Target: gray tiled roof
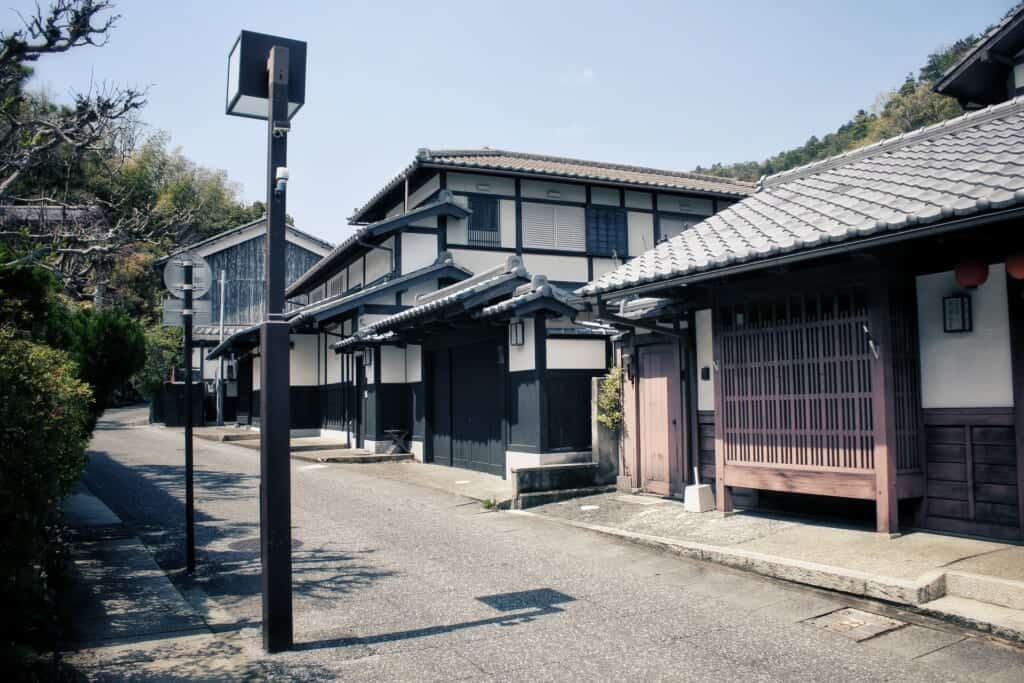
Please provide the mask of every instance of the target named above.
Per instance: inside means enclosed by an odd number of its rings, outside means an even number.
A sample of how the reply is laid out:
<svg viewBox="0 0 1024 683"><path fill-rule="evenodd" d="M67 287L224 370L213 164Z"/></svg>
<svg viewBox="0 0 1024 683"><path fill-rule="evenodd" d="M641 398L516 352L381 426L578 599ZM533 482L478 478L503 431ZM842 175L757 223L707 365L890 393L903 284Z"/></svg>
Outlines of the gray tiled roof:
<svg viewBox="0 0 1024 683"><path fill-rule="evenodd" d="M511 311L525 304L542 299L550 299L576 310L583 310L583 306L579 297L566 290L550 284L544 275L534 275L531 281L517 288L511 297L489 306L483 308L480 313L480 317L489 317Z"/></svg>
<svg viewBox="0 0 1024 683"><path fill-rule="evenodd" d="M564 180L593 181L636 186L640 188L713 193L733 197L743 197L753 192L754 186L750 182L724 177L681 171L675 171L612 163L591 161L486 148L479 149L443 150L419 149L415 160L356 211L350 220L360 221L367 211L420 167L445 167L469 170L500 171L553 177Z"/></svg>
<svg viewBox="0 0 1024 683"><path fill-rule="evenodd" d="M952 219L1024 204L1024 96L831 158L766 178L761 190L652 249L577 291L589 296L840 242L854 243L861 238L928 224L938 225Z"/></svg>

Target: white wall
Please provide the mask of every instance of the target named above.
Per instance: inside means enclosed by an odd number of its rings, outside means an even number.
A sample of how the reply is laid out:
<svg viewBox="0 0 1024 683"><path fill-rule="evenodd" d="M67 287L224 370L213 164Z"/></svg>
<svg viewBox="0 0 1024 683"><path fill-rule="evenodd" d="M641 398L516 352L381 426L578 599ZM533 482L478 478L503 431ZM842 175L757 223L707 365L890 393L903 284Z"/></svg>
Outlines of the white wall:
<svg viewBox="0 0 1024 683"><path fill-rule="evenodd" d="M987 282L967 294L971 297L973 331L966 333L943 333L943 297L965 291L957 285L952 271L919 276L917 280L917 295L922 391L922 407L927 408L1006 407L1013 406L1010 342L1005 269L1004 264L992 264Z"/></svg>
<svg viewBox="0 0 1024 683"><path fill-rule="evenodd" d="M620 266L624 261L619 259L603 258L593 258L593 279L597 279Z"/></svg>
<svg viewBox="0 0 1024 683"><path fill-rule="evenodd" d="M602 369L606 368L605 347L605 339L566 339L548 338L546 349L547 369Z"/></svg>
<svg viewBox="0 0 1024 683"><path fill-rule="evenodd" d="M408 345L405 350L405 368L406 381L410 383L422 382L422 351L420 346L416 345Z"/></svg>
<svg viewBox="0 0 1024 683"><path fill-rule="evenodd" d="M401 303L404 305L415 306L417 297L422 294L426 294L436 291L438 288L436 279L425 282L422 282L410 287L402 293Z"/></svg>
<svg viewBox="0 0 1024 683"><path fill-rule="evenodd" d="M406 364L405 349L392 346L382 346L380 350L381 361L380 376L380 380L382 384L406 383Z"/></svg>
<svg viewBox="0 0 1024 683"><path fill-rule="evenodd" d="M261 358L258 356L254 356L252 364L252 388L254 391L260 389L261 385L260 379L261 375Z"/></svg>
<svg viewBox="0 0 1024 683"><path fill-rule="evenodd" d="M434 174L417 189L410 193L408 205L410 210L422 204L426 198L432 194L440 188L440 178L439 174Z"/></svg>
<svg viewBox="0 0 1024 683"><path fill-rule="evenodd" d="M447 189L453 192L464 192L486 194L494 194L511 196L515 195L515 181L512 177L495 176L483 174L474 174L447 172Z"/></svg>
<svg viewBox="0 0 1024 683"><path fill-rule="evenodd" d="M713 201L709 199L683 196L658 193L658 210L663 211L679 213L694 214L704 216L709 216L713 214Z"/></svg>
<svg viewBox="0 0 1024 683"><path fill-rule="evenodd" d="M317 335L290 335L290 340L293 345L289 356L290 386L313 386L319 384L318 377Z"/></svg>
<svg viewBox="0 0 1024 683"><path fill-rule="evenodd" d="M372 283L388 274L392 270L391 266L394 253L394 238L391 237L379 245L385 249L392 249L392 251L386 251L379 249L373 249L368 252L365 257L366 261L366 271L365 276L367 284Z"/></svg>
<svg viewBox="0 0 1024 683"><path fill-rule="evenodd" d="M341 382L342 356L330 348L331 344L337 341L337 337L329 337L325 335L326 345L325 361L326 365L326 383L332 384Z"/></svg>
<svg viewBox="0 0 1024 683"><path fill-rule="evenodd" d="M516 205L515 200L503 199L499 201L500 215L500 234L501 246L508 248L514 248L516 245Z"/></svg>
<svg viewBox="0 0 1024 683"><path fill-rule="evenodd" d="M449 217L447 221L446 243L453 244L466 245L468 242L468 219L461 219ZM467 196L455 196L454 201L457 205L468 209L469 200Z"/></svg>
<svg viewBox="0 0 1024 683"><path fill-rule="evenodd" d="M437 258L437 235L429 234L403 232L400 236L402 243L401 273L405 275L433 264Z"/></svg>
<svg viewBox="0 0 1024 683"><path fill-rule="evenodd" d="M591 186L591 202L595 204L619 206L620 193L618 189L614 188L609 188L597 186Z"/></svg>
<svg viewBox="0 0 1024 683"><path fill-rule="evenodd" d="M348 284L349 290L363 284L363 258L358 259L348 266Z"/></svg>
<svg viewBox="0 0 1024 683"><path fill-rule="evenodd" d="M626 190L624 194L624 202L626 207L646 209L652 209L653 205L652 194L645 192L630 191Z"/></svg>
<svg viewBox="0 0 1024 683"><path fill-rule="evenodd" d="M697 365L696 371L698 392L698 410L705 411L714 411L714 383L715 379L713 349L713 333L711 309L696 310L695 319L695 326ZM701 379L701 370L704 366L710 368L710 380Z"/></svg>
<svg viewBox="0 0 1024 683"><path fill-rule="evenodd" d="M454 262L458 265L468 269L475 274L499 265L504 265L507 261L509 254L508 252L502 252L479 250L462 250L455 248L448 249L452 255Z"/></svg>
<svg viewBox="0 0 1024 683"><path fill-rule="evenodd" d="M653 214L641 212L628 212L627 216L628 234L628 250L631 257L638 256L654 246L654 231Z"/></svg>
<svg viewBox="0 0 1024 683"><path fill-rule="evenodd" d="M524 346L509 346L509 372L532 370L535 369L534 320L529 318L523 319L524 327Z"/></svg>
<svg viewBox="0 0 1024 683"><path fill-rule="evenodd" d="M573 184L540 180L521 180L520 186L522 197L529 198L555 199L561 201L583 203L587 200L585 186Z"/></svg>
<svg viewBox="0 0 1024 683"><path fill-rule="evenodd" d="M524 266L531 275L539 274L544 275L551 281L578 282L588 282L587 257L560 256L524 253L522 257Z"/></svg>

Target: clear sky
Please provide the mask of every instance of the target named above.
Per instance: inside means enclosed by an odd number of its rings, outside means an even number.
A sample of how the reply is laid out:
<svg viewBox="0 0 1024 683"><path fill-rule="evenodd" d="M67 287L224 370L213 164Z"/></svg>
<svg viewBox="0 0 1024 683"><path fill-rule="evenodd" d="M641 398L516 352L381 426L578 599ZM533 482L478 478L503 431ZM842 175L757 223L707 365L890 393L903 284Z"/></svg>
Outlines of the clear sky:
<svg viewBox="0 0 1024 683"><path fill-rule="evenodd" d="M350 233L345 218L413 160L417 148L489 147L683 170L720 161L760 159L831 130L918 68L930 51L998 21L1014 0L862 0L855 2L809 0L565 1L377 2L188 0L120 0L118 10L123 16L107 47L79 49L38 62L36 82L59 97L96 81L150 86L149 103L142 116L153 128L169 131L174 145L203 166L226 170L248 200L262 199L265 168L265 123L223 115L227 53L242 28L308 41L307 103L294 120L289 147L289 211L299 227L336 243ZM9 9L1 24L11 29L19 18ZM7 6L25 9L31 3L11 0Z"/></svg>

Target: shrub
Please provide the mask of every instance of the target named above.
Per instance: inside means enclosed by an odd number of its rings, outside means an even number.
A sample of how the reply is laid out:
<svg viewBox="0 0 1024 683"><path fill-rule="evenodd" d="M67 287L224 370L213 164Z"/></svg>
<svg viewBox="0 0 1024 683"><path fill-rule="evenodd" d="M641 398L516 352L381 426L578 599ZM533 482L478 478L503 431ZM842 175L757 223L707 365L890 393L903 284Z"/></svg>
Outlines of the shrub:
<svg viewBox="0 0 1024 683"><path fill-rule="evenodd" d="M91 395L89 387L77 378L75 368L66 353L18 338L12 331L0 329L0 657L4 670L10 670L12 653L25 653L27 647L42 650L52 647L55 630L54 590L59 580L64 555L58 505L78 481L85 464L85 450L89 434Z"/></svg>
<svg viewBox="0 0 1024 683"><path fill-rule="evenodd" d="M616 431L620 429L622 421L622 401L621 397L622 387L622 369L614 366L605 377L597 397L597 422L611 431Z"/></svg>
<svg viewBox="0 0 1024 683"><path fill-rule="evenodd" d="M133 386L147 400L151 400L161 388L164 382L169 378L170 370L178 361L182 354L182 330L178 327L153 326L145 330L145 363L132 379Z"/></svg>
<svg viewBox="0 0 1024 683"><path fill-rule="evenodd" d="M125 385L134 374L144 366L146 347L142 325L116 309L105 309L98 311L91 309L79 309L72 318L72 341L70 350L73 359L78 366L78 376L92 387L94 396L93 417L97 418L108 404L115 391Z"/></svg>

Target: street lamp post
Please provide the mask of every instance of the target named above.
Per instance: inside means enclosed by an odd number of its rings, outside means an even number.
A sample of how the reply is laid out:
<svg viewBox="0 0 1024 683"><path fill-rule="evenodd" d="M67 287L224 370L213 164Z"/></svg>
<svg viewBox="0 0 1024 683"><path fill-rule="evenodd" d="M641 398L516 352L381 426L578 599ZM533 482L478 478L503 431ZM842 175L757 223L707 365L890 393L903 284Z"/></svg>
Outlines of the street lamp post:
<svg viewBox="0 0 1024 683"><path fill-rule="evenodd" d="M293 637L291 582L290 488L289 324L285 319L285 219L288 172L286 154L290 119L304 102L306 45L302 42L243 30L229 56L227 114L268 119L268 151L265 268L265 316L261 327L260 517L263 608L263 645L269 653L291 648Z"/></svg>

